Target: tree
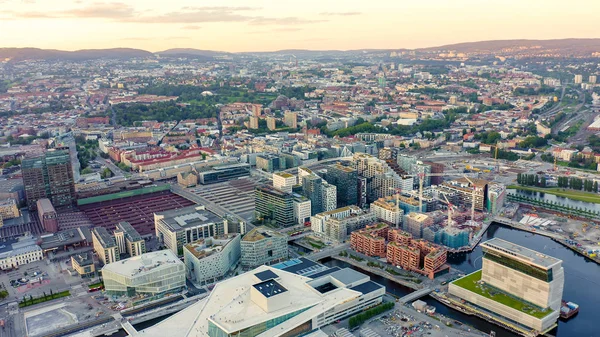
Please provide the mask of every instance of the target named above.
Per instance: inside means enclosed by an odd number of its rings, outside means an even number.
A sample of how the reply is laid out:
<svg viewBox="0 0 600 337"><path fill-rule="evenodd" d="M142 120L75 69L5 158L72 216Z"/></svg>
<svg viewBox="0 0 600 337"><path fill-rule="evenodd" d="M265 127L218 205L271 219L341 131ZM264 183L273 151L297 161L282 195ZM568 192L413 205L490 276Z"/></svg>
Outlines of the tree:
<svg viewBox="0 0 600 337"><path fill-rule="evenodd" d="M544 175L541 177L540 186L542 187L546 187L547 185L546 177Z"/></svg>

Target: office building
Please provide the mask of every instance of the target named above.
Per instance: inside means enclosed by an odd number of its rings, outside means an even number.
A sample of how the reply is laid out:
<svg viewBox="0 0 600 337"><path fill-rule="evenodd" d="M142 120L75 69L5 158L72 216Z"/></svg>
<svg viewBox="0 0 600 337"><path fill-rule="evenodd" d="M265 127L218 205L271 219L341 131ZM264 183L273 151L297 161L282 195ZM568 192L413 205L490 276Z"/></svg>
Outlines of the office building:
<svg viewBox="0 0 600 337"><path fill-rule="evenodd" d="M560 260L501 239L494 238L485 242L480 245L483 251L482 269L450 283L449 288L450 294L466 301L470 304L492 313L510 324L517 324L523 327L527 332L532 330L536 334L541 334L554 327L559 316L564 284L564 269Z"/></svg>
<svg viewBox="0 0 600 337"><path fill-rule="evenodd" d="M265 227L257 227L245 234L241 240L241 266L245 269L251 269L264 264L270 264L282 261L288 259L288 254L287 235L271 230Z"/></svg>
<svg viewBox="0 0 600 337"><path fill-rule="evenodd" d="M205 209L205 206L197 205L166 211L154 214L155 226L155 234L159 241L165 244L166 247L176 255L183 256L183 245L205 238L223 235L228 233L228 221Z"/></svg>
<svg viewBox="0 0 600 337"><path fill-rule="evenodd" d="M119 248L116 243L114 239L105 228L101 227L95 227L91 230L93 247L100 261L104 264L109 264L120 260L120 253Z"/></svg>
<svg viewBox="0 0 600 337"><path fill-rule="evenodd" d="M396 195L394 196L390 196L376 200L375 202L371 203L370 208L371 212L375 214L376 218L387 223L388 223L397 228L402 226L404 212L402 208L399 207L400 201L399 203L400 195Z"/></svg>
<svg viewBox="0 0 600 337"><path fill-rule="evenodd" d="M132 297L141 295L145 296L144 301L149 301L157 298L164 294L179 292L185 288L186 277L185 276L185 266L173 252L169 250L162 250L148 253L147 253L105 265L101 271L106 294L113 296L125 296Z"/></svg>
<svg viewBox="0 0 600 337"><path fill-rule="evenodd" d="M322 186L322 197L321 195L322 203L322 208L321 208L324 212L333 210L337 208L337 188L333 185L323 181Z"/></svg>
<svg viewBox="0 0 600 337"><path fill-rule="evenodd" d="M339 242L343 242L347 239L351 232L365 227L369 224L371 224L376 221L376 215L370 212L366 212L356 206L348 206L329 211L320 213L311 217L311 229L318 235L330 240Z"/></svg>
<svg viewBox="0 0 600 337"><path fill-rule="evenodd" d="M71 266L80 277L85 278L90 278L95 277L96 271L94 262L92 254L87 252L83 252L75 255L71 256Z"/></svg>
<svg viewBox="0 0 600 337"><path fill-rule="evenodd" d="M205 185L223 182L239 178L244 177L250 176L250 165L245 163L240 163L238 164L231 164L215 166L210 170L204 171L198 173L198 183Z"/></svg>
<svg viewBox="0 0 600 337"><path fill-rule="evenodd" d="M255 197L255 217L264 223L269 222L277 226L284 227L288 227L294 225L293 201L294 197L292 194L283 192L273 187L264 185L266 186L256 186L254 195Z"/></svg>
<svg viewBox="0 0 600 337"><path fill-rule="evenodd" d="M349 317L380 304L386 288L374 282L366 275L349 268L341 269L326 269L320 275L304 276L287 270L297 270L298 268L323 270L316 264L308 265L301 261L293 260L282 263L281 269L267 266L261 266L251 271L218 283L207 297L183 311L141 332L146 337L161 337L167 334L172 337L184 337L201 336L214 337L237 336L241 337L268 336L312 336L311 332L342 319Z"/></svg>
<svg viewBox="0 0 600 337"><path fill-rule="evenodd" d="M229 272L233 270L239 261L241 254L241 235L236 233L202 239L184 245L184 261L186 268L188 278L195 284L201 286L215 283L224 278Z"/></svg>
<svg viewBox="0 0 600 337"><path fill-rule="evenodd" d="M270 154L266 154L264 155L258 155L256 158L256 167L258 170L262 170L266 172L272 172L281 171L286 169L285 161L278 156Z"/></svg>
<svg viewBox="0 0 600 337"><path fill-rule="evenodd" d="M277 128L276 125L276 118L271 116L266 117L267 127L270 130L275 130Z"/></svg>
<svg viewBox="0 0 600 337"><path fill-rule="evenodd" d="M583 76L580 74L578 74L574 76L574 84L581 84L583 81Z"/></svg>
<svg viewBox="0 0 600 337"><path fill-rule="evenodd" d="M27 158L22 161L22 168L23 180L27 202L30 209L36 209L37 201L44 198L50 199L51 203L56 207L71 206L75 198L75 192L73 174L71 160L68 150L58 149L53 149L40 156L31 158Z"/></svg>
<svg viewBox="0 0 600 337"><path fill-rule="evenodd" d="M278 173L273 173L272 177L273 181L273 186L278 189L286 193L292 193L292 188L296 185L297 181L296 176L285 172L276 172Z"/></svg>
<svg viewBox="0 0 600 337"><path fill-rule="evenodd" d="M50 200L46 198L41 198L36 203L36 207L39 219L43 228L45 232L54 233L58 232L59 228L58 223L58 219L57 214Z"/></svg>
<svg viewBox="0 0 600 337"><path fill-rule="evenodd" d="M298 127L297 122L297 114L298 113L287 110L284 114L284 124L289 127L295 129Z"/></svg>
<svg viewBox="0 0 600 337"><path fill-rule="evenodd" d="M312 215L322 212L323 199L323 188L322 186L323 182L322 178L313 173L313 174L303 176L301 181L302 185L303 195L311 200L312 209L311 210Z"/></svg>
<svg viewBox="0 0 600 337"><path fill-rule="evenodd" d="M293 205L294 213L294 222L299 225L303 225L309 221L311 216L311 200L303 196L294 193Z"/></svg>
<svg viewBox="0 0 600 337"><path fill-rule="evenodd" d="M126 222L121 222L116 225L114 233L115 240L121 254L127 254L131 257L139 255L146 253L145 241L136 230L132 227L130 223Z"/></svg>
<svg viewBox="0 0 600 337"><path fill-rule="evenodd" d="M336 186L337 192L337 208L352 205L356 205L358 201L358 174L356 169L337 163L327 167L327 173L325 179L329 184Z"/></svg>
<svg viewBox="0 0 600 337"><path fill-rule="evenodd" d="M426 214L420 213L413 213L408 214L404 216L403 227L404 230L409 233L416 238L423 238L423 229L429 226L433 225L433 219Z"/></svg>

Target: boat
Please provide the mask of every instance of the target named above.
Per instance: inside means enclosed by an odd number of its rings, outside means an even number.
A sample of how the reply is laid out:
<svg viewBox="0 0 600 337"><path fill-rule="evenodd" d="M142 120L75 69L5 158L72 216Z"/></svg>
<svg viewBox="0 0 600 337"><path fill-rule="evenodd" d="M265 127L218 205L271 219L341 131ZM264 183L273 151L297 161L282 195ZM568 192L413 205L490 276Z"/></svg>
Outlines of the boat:
<svg viewBox="0 0 600 337"><path fill-rule="evenodd" d="M560 318L561 318L565 320L569 319L573 316L577 314L579 311L579 306L576 304L572 302L568 302L564 300L561 301Z"/></svg>

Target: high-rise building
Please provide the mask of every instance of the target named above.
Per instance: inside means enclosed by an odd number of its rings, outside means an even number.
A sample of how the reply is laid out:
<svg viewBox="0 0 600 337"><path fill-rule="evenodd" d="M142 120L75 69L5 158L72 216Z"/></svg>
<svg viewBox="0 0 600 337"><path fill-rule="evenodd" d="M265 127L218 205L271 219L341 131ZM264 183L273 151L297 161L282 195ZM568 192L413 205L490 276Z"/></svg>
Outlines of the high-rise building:
<svg viewBox="0 0 600 337"><path fill-rule="evenodd" d="M246 269L251 269L262 265L280 262L288 258L288 250L287 235L271 230L266 227L257 227L245 234L241 240L241 266Z"/></svg>
<svg viewBox="0 0 600 337"><path fill-rule="evenodd" d="M294 129L297 128L297 114L298 113L287 110L284 114L284 124L289 127Z"/></svg>
<svg viewBox="0 0 600 337"><path fill-rule="evenodd" d="M574 76L574 83L577 84L581 84L583 81L583 76L580 74L578 74Z"/></svg>
<svg viewBox="0 0 600 337"><path fill-rule="evenodd" d="M303 196L294 193L293 205L294 209L294 223L303 225L308 221L310 221L312 205L311 200Z"/></svg>
<svg viewBox="0 0 600 337"><path fill-rule="evenodd" d="M271 116L269 116L266 118L267 124L267 128L270 130L275 130L277 128L276 125L276 118Z"/></svg>
<svg viewBox="0 0 600 337"><path fill-rule="evenodd" d="M256 168L263 171L268 172L272 172L284 170L286 169L286 161L278 156L270 154L266 154L262 155L258 155L256 158Z"/></svg>
<svg viewBox="0 0 600 337"><path fill-rule="evenodd" d="M323 181L322 188L322 210L324 212L333 210L337 208L337 188L333 185Z"/></svg>
<svg viewBox="0 0 600 337"><path fill-rule="evenodd" d="M356 169L336 163L327 167L327 173L325 178L328 183L336 186L337 192L337 206L342 207L352 205L356 205L358 200L358 174Z"/></svg>
<svg viewBox="0 0 600 337"><path fill-rule="evenodd" d="M262 112L262 106L259 104L253 104L251 110L252 108L252 115L257 117L261 116Z"/></svg>
<svg viewBox="0 0 600 337"><path fill-rule="evenodd" d="M283 192L273 187L267 186L260 186L255 188L254 197L255 195L255 214L256 218L265 222L270 222L275 225L282 227L288 227L294 225L293 201L294 197L292 194Z"/></svg>
<svg viewBox="0 0 600 337"><path fill-rule="evenodd" d="M129 222L119 222L116 226L114 233L115 240L119 248L119 253L127 253L131 257L139 255L146 253L145 241Z"/></svg>
<svg viewBox="0 0 600 337"><path fill-rule="evenodd" d="M252 129L259 129L259 117L257 116L251 116L249 120L249 128Z"/></svg>
<svg viewBox="0 0 600 337"><path fill-rule="evenodd" d="M595 75L590 75L589 78L588 82L591 84L595 84L597 81L597 76Z"/></svg>
<svg viewBox="0 0 600 337"><path fill-rule="evenodd" d="M292 191L293 186L295 186L297 182L296 176L293 175L285 172L276 172L278 173L273 173L272 178L273 176L273 186L278 189L282 191L287 193L291 193Z"/></svg>
<svg viewBox="0 0 600 337"><path fill-rule="evenodd" d="M503 207L504 207L506 195L506 187L502 184L492 183L488 185L487 211L494 215L498 214Z"/></svg>
<svg viewBox="0 0 600 337"><path fill-rule="evenodd" d="M36 204L38 216L43 228L46 232L55 233L59 230L57 214L50 200L46 198L41 199L37 200Z"/></svg>
<svg viewBox="0 0 600 337"><path fill-rule="evenodd" d="M494 238L481 244L483 252L482 269L450 283L449 288L449 293L466 301L471 305L481 308L502 318L508 322L522 326L524 330L529 331L533 329L535 334L540 334L554 327L559 316L564 284L564 269L560 260L501 239Z"/></svg>
<svg viewBox="0 0 600 337"><path fill-rule="evenodd" d="M175 254L179 256L183 256L183 246L191 242L204 238L228 234L228 221L209 211L205 207L200 205L196 205L162 212L158 213L154 213L155 229L155 234L158 239L162 243Z"/></svg>
<svg viewBox="0 0 600 337"><path fill-rule="evenodd" d="M445 164L426 161L422 163L429 165L430 167L430 172L433 174L440 174L444 173L444 165ZM438 185L442 183L443 181L443 177L441 176L431 176L430 178L429 176L430 184L433 185Z"/></svg>
<svg viewBox="0 0 600 337"><path fill-rule="evenodd" d="M302 181L302 185L303 195L310 199L312 207L311 212L311 216L322 212L322 204L323 206L322 195L323 191L322 185L323 181L321 177L314 174L303 176Z"/></svg>
<svg viewBox="0 0 600 337"><path fill-rule="evenodd" d="M487 205L488 187L489 182L483 179L469 178L471 179L463 178L459 178L454 180L443 182L440 186L440 191L445 189L454 192L456 192L459 198L459 202L466 207L471 207L473 199L475 197L475 210L483 211ZM474 189L476 193L472 193Z"/></svg>
<svg viewBox="0 0 600 337"><path fill-rule="evenodd" d="M95 227L91 230L93 247L98 257L103 264L109 264L120 260L120 252L118 247L114 239L105 228L101 227Z"/></svg>
<svg viewBox="0 0 600 337"><path fill-rule="evenodd" d="M25 192L28 205L31 209L35 209L37 200L44 198L49 199L55 207L70 206L75 199L75 192L71 160L68 150L62 149L53 149L40 156L31 158L27 158L22 161L22 170Z"/></svg>

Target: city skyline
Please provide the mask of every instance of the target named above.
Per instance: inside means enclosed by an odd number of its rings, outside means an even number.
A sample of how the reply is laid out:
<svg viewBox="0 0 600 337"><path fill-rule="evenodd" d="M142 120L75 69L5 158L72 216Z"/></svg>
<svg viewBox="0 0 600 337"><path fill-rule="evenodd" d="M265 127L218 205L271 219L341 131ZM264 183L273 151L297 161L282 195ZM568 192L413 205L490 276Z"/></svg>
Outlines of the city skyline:
<svg viewBox="0 0 600 337"><path fill-rule="evenodd" d="M172 48L194 48L232 52L269 51L289 49L331 50L417 48L432 47L461 42L515 39L593 38L599 36L590 24L600 4L588 4L563 8L558 0L546 1L542 7L530 2L524 3L514 0L482 4L473 0L461 0L450 3L439 0L365 3L361 1L345 1L343 8L335 2L321 2L310 0L300 3L285 2L273 3L262 0L244 2L240 0L206 1L200 5L190 0L177 0L164 4L135 0L127 2L106 2L59 0L53 2L6 0L0 0L6 9L0 15L0 29L11 33L0 37L0 47L31 47L70 50L127 47L143 49L155 52ZM579 18L566 21L560 17ZM544 30L534 29L543 25ZM576 0L575 4L584 2Z"/></svg>

